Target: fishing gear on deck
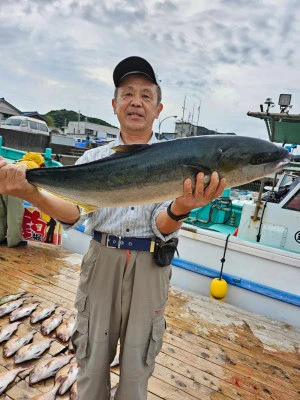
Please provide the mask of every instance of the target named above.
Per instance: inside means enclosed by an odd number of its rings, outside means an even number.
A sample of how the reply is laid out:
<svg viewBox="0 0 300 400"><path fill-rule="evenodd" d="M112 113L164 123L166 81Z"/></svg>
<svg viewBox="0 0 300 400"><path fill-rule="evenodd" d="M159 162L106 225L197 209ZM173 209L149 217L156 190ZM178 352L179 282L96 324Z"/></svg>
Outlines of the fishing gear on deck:
<svg viewBox="0 0 300 400"><path fill-rule="evenodd" d="M230 220L232 213L232 201L230 198L226 197L219 197L212 202L207 220L197 219L198 222L205 223L209 223L211 222L217 224L217 223L221 224L225 224ZM224 218L222 222L221 223L218 219L219 210L224 212ZM215 220L213 220L213 214L216 209L217 215L217 216Z"/></svg>
<svg viewBox="0 0 300 400"><path fill-rule="evenodd" d="M267 203L269 202L266 201L263 207L263 209L260 221L258 233L256 237L256 242L260 242L261 234L262 224L265 210L267 206Z"/></svg>
<svg viewBox="0 0 300 400"><path fill-rule="evenodd" d="M223 267L226 260L225 259L225 255L227 250L228 242L230 235L229 233L226 238L226 239L223 256L221 259L221 264L222 262L219 278L214 278L211 282L210 286L210 290L211 298L218 299L216 300L224 301L225 297L227 293L227 283L222 277Z"/></svg>

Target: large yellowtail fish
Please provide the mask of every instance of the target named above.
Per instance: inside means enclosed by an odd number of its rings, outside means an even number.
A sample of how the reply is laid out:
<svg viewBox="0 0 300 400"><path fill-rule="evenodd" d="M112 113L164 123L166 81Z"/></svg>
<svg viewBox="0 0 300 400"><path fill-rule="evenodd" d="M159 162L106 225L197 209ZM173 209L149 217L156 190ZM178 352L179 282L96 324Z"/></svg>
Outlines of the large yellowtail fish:
<svg viewBox="0 0 300 400"><path fill-rule="evenodd" d="M187 138L156 143L151 145L141 144L118 146L114 148L115 154L101 160L79 165L55 168L35 169L29 169L26 173L27 181L83 207L88 211L103 207L126 206L160 202L173 199L182 195L183 183L186 178L190 178L194 181L198 172L204 172L207 185L213 171L217 171L220 177L226 177L227 187L235 187L257 179L280 170L290 163L290 158L287 150L272 143L260 139L230 135L218 135Z"/></svg>

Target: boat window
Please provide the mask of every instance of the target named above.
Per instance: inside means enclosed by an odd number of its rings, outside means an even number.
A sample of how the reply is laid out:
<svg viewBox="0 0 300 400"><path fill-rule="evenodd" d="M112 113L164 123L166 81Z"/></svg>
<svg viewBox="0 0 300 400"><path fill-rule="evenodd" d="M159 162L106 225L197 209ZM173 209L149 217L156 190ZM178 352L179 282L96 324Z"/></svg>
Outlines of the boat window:
<svg viewBox="0 0 300 400"><path fill-rule="evenodd" d="M29 120L30 128L33 129L37 130L38 129L37 124L36 122L30 121Z"/></svg>
<svg viewBox="0 0 300 400"><path fill-rule="evenodd" d="M39 128L39 130L46 132L48 132L48 129L46 125L42 124L38 124Z"/></svg>
<svg viewBox="0 0 300 400"><path fill-rule="evenodd" d="M285 204L283 208L300 212L300 188L291 199Z"/></svg>
<svg viewBox="0 0 300 400"><path fill-rule="evenodd" d="M28 121L23 120L20 126L23 127L28 127Z"/></svg>
<svg viewBox="0 0 300 400"><path fill-rule="evenodd" d="M295 176L291 175L286 174L282 180L280 184L280 187L283 187L288 184L292 182L294 178L294 177Z"/></svg>
<svg viewBox="0 0 300 400"><path fill-rule="evenodd" d="M19 119L8 119L4 121L3 124L4 125L16 126L20 126L22 121Z"/></svg>

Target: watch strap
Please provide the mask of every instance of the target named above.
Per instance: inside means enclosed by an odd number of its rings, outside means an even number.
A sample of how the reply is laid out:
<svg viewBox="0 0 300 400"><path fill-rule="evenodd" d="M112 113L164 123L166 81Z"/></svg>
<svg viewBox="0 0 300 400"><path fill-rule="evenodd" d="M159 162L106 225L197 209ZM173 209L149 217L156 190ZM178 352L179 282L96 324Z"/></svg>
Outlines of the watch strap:
<svg viewBox="0 0 300 400"><path fill-rule="evenodd" d="M167 213L169 217L177 222L180 222L184 220L190 216L190 213L185 214L181 215L177 215L173 214L171 210L171 207L173 203L174 202L170 203L167 209Z"/></svg>

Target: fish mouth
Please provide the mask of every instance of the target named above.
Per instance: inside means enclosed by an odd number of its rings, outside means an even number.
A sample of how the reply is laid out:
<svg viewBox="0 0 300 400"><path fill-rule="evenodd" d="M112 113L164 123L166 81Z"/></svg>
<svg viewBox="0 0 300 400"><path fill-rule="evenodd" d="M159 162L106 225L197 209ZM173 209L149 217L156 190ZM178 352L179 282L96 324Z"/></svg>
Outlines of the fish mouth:
<svg viewBox="0 0 300 400"><path fill-rule="evenodd" d="M269 163L265 166L265 172L268 173L272 173L281 171L282 169L286 167L290 164L291 160L290 158L285 158L281 160L275 162Z"/></svg>

